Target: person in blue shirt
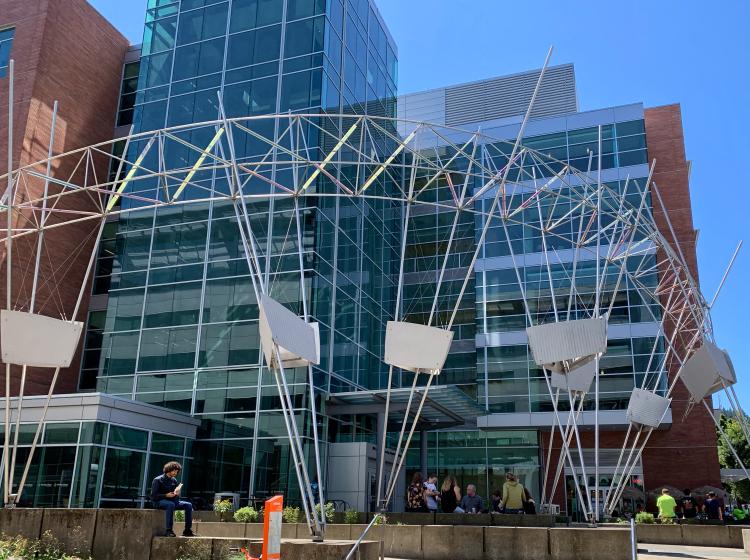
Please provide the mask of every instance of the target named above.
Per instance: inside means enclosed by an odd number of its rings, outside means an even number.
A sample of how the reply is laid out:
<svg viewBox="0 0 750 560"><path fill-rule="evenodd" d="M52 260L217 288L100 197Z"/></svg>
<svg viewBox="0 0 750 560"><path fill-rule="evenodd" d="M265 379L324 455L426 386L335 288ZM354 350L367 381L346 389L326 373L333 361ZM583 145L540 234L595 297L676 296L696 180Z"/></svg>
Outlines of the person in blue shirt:
<svg viewBox="0 0 750 560"><path fill-rule="evenodd" d="M151 499L156 509L165 509L166 529L165 536L172 537L176 536L173 530L174 510L185 510L185 528L182 535L186 537L190 537L194 536L192 529L192 503L180 500L180 496L182 485L177 482L176 477L182 469L181 465L175 461L171 461L164 465L162 474L154 478L152 482L151 493Z"/></svg>

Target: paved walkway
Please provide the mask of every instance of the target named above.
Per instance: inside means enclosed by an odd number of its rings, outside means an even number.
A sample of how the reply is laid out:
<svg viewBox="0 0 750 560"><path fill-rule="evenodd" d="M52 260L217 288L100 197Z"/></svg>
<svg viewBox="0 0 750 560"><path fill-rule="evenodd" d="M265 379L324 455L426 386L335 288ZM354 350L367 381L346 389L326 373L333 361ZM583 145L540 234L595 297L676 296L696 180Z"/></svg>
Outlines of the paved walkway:
<svg viewBox="0 0 750 560"><path fill-rule="evenodd" d="M750 560L750 555L745 554L742 549L732 548L720 548L647 544L640 543L638 546L638 560L668 560L672 559L697 560L736 560L741 559ZM384 560L400 560L395 558L387 558Z"/></svg>
<svg viewBox="0 0 750 560"><path fill-rule="evenodd" d="M722 548L664 545L639 543L638 548L638 556L639 560L663 560L676 559L699 560L725 560L750 559L750 556L746 555L743 549L733 548Z"/></svg>

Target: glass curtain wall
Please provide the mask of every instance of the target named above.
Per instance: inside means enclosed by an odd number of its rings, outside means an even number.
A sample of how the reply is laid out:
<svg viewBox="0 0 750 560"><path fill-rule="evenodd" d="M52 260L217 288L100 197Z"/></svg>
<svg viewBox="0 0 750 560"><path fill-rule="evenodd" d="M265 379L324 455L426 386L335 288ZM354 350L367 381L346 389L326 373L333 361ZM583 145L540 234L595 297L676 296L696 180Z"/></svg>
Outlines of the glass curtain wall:
<svg viewBox="0 0 750 560"><path fill-rule="evenodd" d="M189 466L192 452L190 440L177 436L101 422L46 422L25 483L20 505L24 507L115 507L119 508L142 507L149 502L150 485L152 478L162 472L164 464L173 459ZM14 474L15 485L19 484L30 451L37 425L21 423L19 431L19 443Z"/></svg>
<svg viewBox="0 0 750 560"><path fill-rule="evenodd" d="M298 491L273 374L262 365L257 324L258 310L232 204L217 201L140 212L136 209L105 229L96 274L95 293L108 295L106 310L89 315L84 371L88 385L96 374L98 390L190 413L203 420L194 449L191 486L207 503L216 491L234 491L261 497L285 488L288 502L297 499ZM254 132L287 148L303 140L309 150L327 153L352 122L341 114L395 116L396 49L373 5L365 0L149 0L133 114L135 132L218 119L220 95L228 118L290 113L325 113L298 136L282 134L280 120L266 119L249 124ZM300 275L295 208L292 201L255 199L249 208L251 227L265 256L261 259L271 296L301 314L303 294L311 317L320 323L321 363L313 371L316 389L326 391L383 387L386 378L380 360L385 321L392 315L392 266L399 240L397 206L309 197L300 211L304 285ZM287 372L301 435L312 436L307 370ZM225 175L197 173L181 197L196 199L230 191ZM238 161L259 161L269 150L268 144L239 134L234 141ZM169 168L189 168L198 156L176 142L164 145L164 157ZM293 187L292 170L276 149L262 175ZM181 131L177 137L198 147L209 144L211 132ZM162 197L157 184L141 179L127 188ZM247 184L245 193L269 192L261 180ZM344 184L358 180L340 165L336 177ZM383 153L396 147L384 137L372 148ZM322 174L308 192L332 188ZM325 440L329 421L323 409L318 431ZM141 153L143 141L130 144L131 154ZM384 180L370 190L394 188ZM153 168L157 162L146 157L142 167ZM325 404L318 392L318 411Z"/></svg>

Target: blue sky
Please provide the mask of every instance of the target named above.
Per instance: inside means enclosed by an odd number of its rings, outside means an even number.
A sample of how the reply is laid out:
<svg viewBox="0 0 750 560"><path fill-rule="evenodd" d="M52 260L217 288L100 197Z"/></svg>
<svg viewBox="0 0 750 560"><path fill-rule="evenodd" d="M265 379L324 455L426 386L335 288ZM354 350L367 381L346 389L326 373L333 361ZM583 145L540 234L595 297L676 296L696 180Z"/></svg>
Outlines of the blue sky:
<svg viewBox="0 0 750 560"><path fill-rule="evenodd" d="M687 157L693 162L691 184L694 225L700 232L698 247L701 286L710 300L736 245L748 231L748 187L744 180L748 155L743 139L750 128L748 49L745 40L750 14L750 2L737 1L703 2L683 0L601 2L590 0L551 1L451 0L375 0L399 47L399 92L406 93L540 67L550 44L555 47L552 64L571 62L575 65L580 109L585 110L642 101L647 107L679 102L682 107ZM712 313L718 342L730 351L740 380L737 388L745 408L750 408L750 345L747 334L750 312L750 300L746 290L750 283L750 243L748 239ZM133 42L140 42L146 0L89 0Z"/></svg>

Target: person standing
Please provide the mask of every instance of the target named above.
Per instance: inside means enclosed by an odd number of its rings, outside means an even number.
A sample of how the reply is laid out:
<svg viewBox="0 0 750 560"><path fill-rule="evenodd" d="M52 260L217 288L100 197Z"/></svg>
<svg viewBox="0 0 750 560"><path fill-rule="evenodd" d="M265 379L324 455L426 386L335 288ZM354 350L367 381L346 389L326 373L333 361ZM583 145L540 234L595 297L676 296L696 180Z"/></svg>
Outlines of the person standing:
<svg viewBox="0 0 750 560"><path fill-rule="evenodd" d="M193 508L190 502L180 500L182 484L177 482L176 478L183 468L177 461L170 461L163 466L163 474L153 478L150 496L155 508L165 510L166 531L164 536L171 537L176 536L173 530L174 514L175 510L185 510L185 528L182 535L186 537L194 536L192 529L192 514Z"/></svg>
<svg viewBox="0 0 750 560"><path fill-rule="evenodd" d="M505 513L513 514L514 513L524 513L524 487L516 481L516 476L509 472L505 475L506 481L503 486L503 498L502 500L505 506Z"/></svg>
<svg viewBox="0 0 750 560"><path fill-rule="evenodd" d="M455 477L449 474L446 477L440 488L440 502L442 513L454 513L461 500L461 493Z"/></svg>
<svg viewBox="0 0 750 560"><path fill-rule="evenodd" d="M406 511L411 513L424 512L427 510L424 498L424 494L425 490L423 484L423 478L421 472L417 471L413 475L411 483L407 489L407 498Z"/></svg>
<svg viewBox="0 0 750 560"><path fill-rule="evenodd" d="M657 499L656 503L658 510L658 517L663 520L669 519L673 519L676 517L675 510L677 505L675 500L669 493L669 489L665 488L661 491L661 496Z"/></svg>
<svg viewBox="0 0 750 560"><path fill-rule="evenodd" d="M426 505L429 512L433 513L437 512L438 506L438 500L440 496L440 493L437 489L436 482L437 484L437 475L433 473L429 475L427 480L424 484L425 489L424 494Z"/></svg>
<svg viewBox="0 0 750 560"><path fill-rule="evenodd" d="M683 519L695 519L698 513L698 503L695 497L691 496L691 489L684 489L683 494L679 501L679 504Z"/></svg>
<svg viewBox="0 0 750 560"><path fill-rule="evenodd" d="M717 497L715 492L711 491L708 494L703 507L704 512L709 520L723 520L723 509L721 500Z"/></svg>

